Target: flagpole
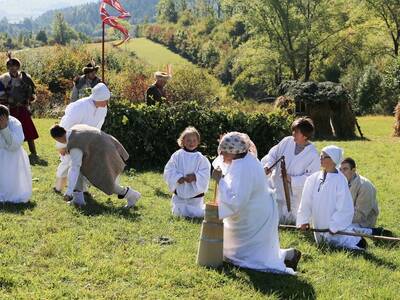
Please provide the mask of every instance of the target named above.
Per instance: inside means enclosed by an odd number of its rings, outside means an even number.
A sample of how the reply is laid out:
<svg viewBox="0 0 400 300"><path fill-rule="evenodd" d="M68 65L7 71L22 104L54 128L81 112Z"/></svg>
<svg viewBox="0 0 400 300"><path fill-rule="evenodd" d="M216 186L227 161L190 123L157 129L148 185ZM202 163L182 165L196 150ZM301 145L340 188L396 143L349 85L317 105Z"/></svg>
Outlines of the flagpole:
<svg viewBox="0 0 400 300"><path fill-rule="evenodd" d="M105 24L106 23L102 22L102 81L105 82Z"/></svg>

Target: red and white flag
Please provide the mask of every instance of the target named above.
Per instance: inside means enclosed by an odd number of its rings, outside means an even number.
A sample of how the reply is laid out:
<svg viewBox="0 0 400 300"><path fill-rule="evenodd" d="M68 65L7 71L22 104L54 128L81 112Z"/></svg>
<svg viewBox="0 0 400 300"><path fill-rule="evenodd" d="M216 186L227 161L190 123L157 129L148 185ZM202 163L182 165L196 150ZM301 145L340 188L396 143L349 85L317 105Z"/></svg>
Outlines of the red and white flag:
<svg viewBox="0 0 400 300"><path fill-rule="evenodd" d="M114 44L114 46L118 46L122 44L130 39L129 32L118 20L119 19L126 19L132 16L124 9L119 1L120 0L102 0L101 4L100 5L100 14L102 22L118 30L123 33L124 37L124 39L120 42L116 44ZM106 8L107 3L108 4L115 9L121 14L117 16L111 16L108 12Z"/></svg>

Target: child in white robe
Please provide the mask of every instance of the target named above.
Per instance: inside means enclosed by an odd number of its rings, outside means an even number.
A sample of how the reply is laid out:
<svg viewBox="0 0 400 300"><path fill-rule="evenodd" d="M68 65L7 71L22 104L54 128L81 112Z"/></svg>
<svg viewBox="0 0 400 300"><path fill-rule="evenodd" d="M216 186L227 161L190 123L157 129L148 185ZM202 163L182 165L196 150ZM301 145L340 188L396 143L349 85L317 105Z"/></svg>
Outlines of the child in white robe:
<svg viewBox="0 0 400 300"><path fill-rule="evenodd" d="M321 156L321 165L323 170L308 177L305 184L297 217L297 225L302 230L307 230L311 225L317 229L329 229L329 233L314 233L315 239L317 243L325 242L335 247L345 248L357 250L362 250L366 248L366 242L362 237L349 236L334 234L338 231L343 231L354 232L352 225L354 210L353 202L346 178L338 169L343 158L343 150L336 146L329 146L322 149Z"/></svg>
<svg viewBox="0 0 400 300"><path fill-rule="evenodd" d="M293 123L291 127L292 132L292 136L285 137L279 144L271 148L269 152L261 161L269 177L269 181L273 194L276 198L278 205L280 220L280 224L295 224L298 209L305 181L309 176L320 169L319 155L317 149L310 141L314 131L314 126L312 120L308 118L298 118ZM272 169L269 168L282 156L285 156L285 160L290 189L291 211L289 212L287 207L281 174L280 163Z"/></svg>
<svg viewBox="0 0 400 300"><path fill-rule="evenodd" d="M272 198L268 190L263 167L259 161L250 149L252 142L246 134L235 132L227 133L221 140L218 150L219 155L213 163L214 168L213 177L219 182L218 193L218 209L219 217L224 223L224 234L223 251L225 260L237 266L267 272L295 274L294 270L297 266L301 253L294 249L280 249L278 230L279 213L276 203Z"/></svg>
<svg viewBox="0 0 400 300"><path fill-rule="evenodd" d="M181 134L178 140L178 145L182 148L174 153L173 153L164 170L164 177L169 189L173 194L172 199L172 212L175 216L186 217L204 217L204 193L208 190L211 168L210 163L207 158L200 153L197 149L200 143L200 133L193 127L187 127Z"/></svg>
<svg viewBox="0 0 400 300"><path fill-rule="evenodd" d="M32 182L31 169L27 153L25 151L22 146L24 141L24 136L21 123L15 118L9 115L9 111L7 107L3 105L0 105L0 202L23 203L28 202L32 194Z"/></svg>

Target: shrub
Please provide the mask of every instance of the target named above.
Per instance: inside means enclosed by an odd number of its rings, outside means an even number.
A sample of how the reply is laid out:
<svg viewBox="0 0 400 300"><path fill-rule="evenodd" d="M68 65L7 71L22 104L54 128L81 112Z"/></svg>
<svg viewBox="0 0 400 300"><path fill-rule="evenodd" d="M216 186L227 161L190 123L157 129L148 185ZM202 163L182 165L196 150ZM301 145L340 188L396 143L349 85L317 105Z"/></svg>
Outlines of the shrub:
<svg viewBox="0 0 400 300"><path fill-rule="evenodd" d="M365 69L364 74L359 82L356 93L357 93L357 101L359 109L361 114L370 114L374 112L374 106L381 100L382 94L381 90L382 76L374 67L370 66Z"/></svg>
<svg viewBox="0 0 400 300"><path fill-rule="evenodd" d="M263 155L276 143L289 132L291 117L279 110L270 114L250 113L245 113L238 111L231 112L222 110L217 111L195 102L184 102L177 105L170 106L163 104L158 104L154 106L137 105L133 106L127 106L120 104L111 104L107 118L103 129L117 138L125 147L130 154L129 165L138 168L160 168L164 166L172 153L178 149L176 140L182 130L189 125L194 126L200 131L202 142L200 148L201 152L211 158L216 156L219 134L235 130L247 133L257 146L259 155Z"/></svg>

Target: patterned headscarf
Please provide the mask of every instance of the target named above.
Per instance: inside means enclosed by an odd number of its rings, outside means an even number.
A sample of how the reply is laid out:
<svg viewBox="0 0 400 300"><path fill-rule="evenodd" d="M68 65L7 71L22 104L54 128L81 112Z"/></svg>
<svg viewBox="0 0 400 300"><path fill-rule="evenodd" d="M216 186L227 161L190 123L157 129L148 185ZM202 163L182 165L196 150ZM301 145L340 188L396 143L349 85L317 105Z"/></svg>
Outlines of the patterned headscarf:
<svg viewBox="0 0 400 300"><path fill-rule="evenodd" d="M220 141L220 143L218 147L218 153L224 152L232 154L240 154L248 152L253 145L254 147L254 144L250 139L248 135L243 133L237 132L231 132L226 134L225 134Z"/></svg>

